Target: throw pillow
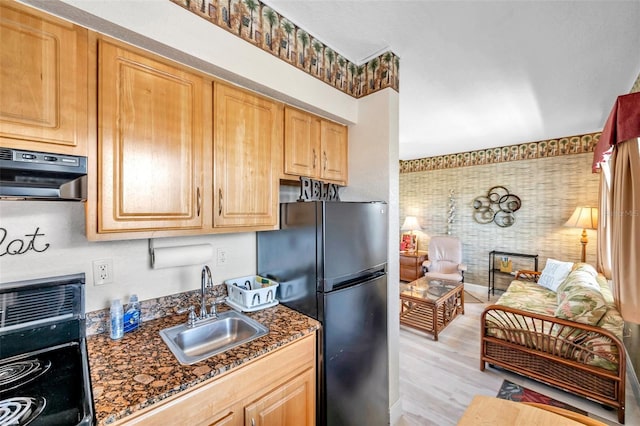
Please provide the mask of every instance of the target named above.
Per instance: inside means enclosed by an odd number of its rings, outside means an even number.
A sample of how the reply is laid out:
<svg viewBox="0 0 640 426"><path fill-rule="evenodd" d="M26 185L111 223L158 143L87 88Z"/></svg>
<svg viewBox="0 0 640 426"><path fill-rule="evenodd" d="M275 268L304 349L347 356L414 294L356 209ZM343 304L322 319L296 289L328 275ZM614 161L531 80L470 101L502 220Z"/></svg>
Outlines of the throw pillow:
<svg viewBox="0 0 640 426"><path fill-rule="evenodd" d="M556 291L560 284L564 281L571 271L573 264L572 262L564 262L549 258L546 263L545 267L538 281L538 284L551 290Z"/></svg>

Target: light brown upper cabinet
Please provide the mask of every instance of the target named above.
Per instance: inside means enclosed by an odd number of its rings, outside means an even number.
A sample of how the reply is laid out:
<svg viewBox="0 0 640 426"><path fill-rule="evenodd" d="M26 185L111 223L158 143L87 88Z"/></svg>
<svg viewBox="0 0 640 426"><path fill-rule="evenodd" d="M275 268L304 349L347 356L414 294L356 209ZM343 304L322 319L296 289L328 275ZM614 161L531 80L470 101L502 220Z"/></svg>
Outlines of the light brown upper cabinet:
<svg viewBox="0 0 640 426"><path fill-rule="evenodd" d="M330 181L346 185L348 178L348 143L347 130L346 126L323 120L322 119L320 131L322 157L321 160L321 171L320 175L323 180Z"/></svg>
<svg viewBox="0 0 640 426"><path fill-rule="evenodd" d="M279 186L279 177L281 168L282 104L262 97L241 89L216 82L214 88L214 158L213 223L215 228L224 227L276 227L278 222Z"/></svg>
<svg viewBox="0 0 640 426"><path fill-rule="evenodd" d="M289 174L297 176L319 177L321 153L320 142L320 119L312 114L289 107L285 107L285 121L284 170L285 174Z"/></svg>
<svg viewBox="0 0 640 426"><path fill-rule="evenodd" d="M21 149L87 156L87 65L87 30L13 2L1 1L0 9L0 146Z"/></svg>
<svg viewBox="0 0 640 426"><path fill-rule="evenodd" d="M284 171L285 177L304 176L345 185L347 184L348 151L347 130L345 126L328 121L309 113L286 106L285 110Z"/></svg>
<svg viewBox="0 0 640 426"><path fill-rule="evenodd" d="M211 151L204 145L203 130L205 126L203 97L210 93L210 85L204 83L203 77L184 68L124 44L101 37L98 41L98 233L131 231L178 230L201 229L203 225L204 186L203 163Z"/></svg>

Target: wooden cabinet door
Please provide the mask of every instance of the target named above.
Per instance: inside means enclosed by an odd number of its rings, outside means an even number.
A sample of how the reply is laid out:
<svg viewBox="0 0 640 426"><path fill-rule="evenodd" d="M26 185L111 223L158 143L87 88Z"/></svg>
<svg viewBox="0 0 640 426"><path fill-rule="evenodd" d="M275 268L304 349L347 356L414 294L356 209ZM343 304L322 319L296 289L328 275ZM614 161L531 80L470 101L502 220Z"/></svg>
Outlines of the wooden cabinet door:
<svg viewBox="0 0 640 426"><path fill-rule="evenodd" d="M245 426L292 426L315 425L315 386L314 369L309 369L250 404L245 407Z"/></svg>
<svg viewBox="0 0 640 426"><path fill-rule="evenodd" d="M282 106L275 102L234 87L216 83L214 87L214 171L213 222L216 227L276 226L278 215L279 176L281 168L280 141L282 134Z"/></svg>
<svg viewBox="0 0 640 426"><path fill-rule="evenodd" d="M87 65L87 30L72 24L38 12L13 2L3 1L0 6L0 146L13 148L87 156Z"/></svg>
<svg viewBox="0 0 640 426"><path fill-rule="evenodd" d="M320 178L320 119L308 113L285 106L284 139L284 173L299 176L303 176L315 178Z"/></svg>
<svg viewBox="0 0 640 426"><path fill-rule="evenodd" d="M321 161L322 163L320 175L321 179L335 182L346 185L348 177L348 139L346 126L323 120L321 122Z"/></svg>
<svg viewBox="0 0 640 426"><path fill-rule="evenodd" d="M98 191L98 232L112 232L201 228L203 221L202 203L203 191L202 177L203 145L203 81L201 77L118 43L101 39L98 46L99 66L98 86L99 114L98 158L99 166Z"/></svg>

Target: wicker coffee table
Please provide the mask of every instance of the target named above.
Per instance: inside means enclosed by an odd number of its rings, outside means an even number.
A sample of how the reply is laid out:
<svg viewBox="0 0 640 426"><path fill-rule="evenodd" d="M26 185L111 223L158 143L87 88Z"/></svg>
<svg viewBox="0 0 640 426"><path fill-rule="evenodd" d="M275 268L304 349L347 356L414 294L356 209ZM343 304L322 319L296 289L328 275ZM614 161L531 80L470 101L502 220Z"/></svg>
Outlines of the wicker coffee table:
<svg viewBox="0 0 640 426"><path fill-rule="evenodd" d="M437 342L439 333L460 314L464 314L464 283L442 280L436 280L423 277L408 284L400 284L400 295L401 304L400 313L400 324L420 330L433 335L433 339Z"/></svg>

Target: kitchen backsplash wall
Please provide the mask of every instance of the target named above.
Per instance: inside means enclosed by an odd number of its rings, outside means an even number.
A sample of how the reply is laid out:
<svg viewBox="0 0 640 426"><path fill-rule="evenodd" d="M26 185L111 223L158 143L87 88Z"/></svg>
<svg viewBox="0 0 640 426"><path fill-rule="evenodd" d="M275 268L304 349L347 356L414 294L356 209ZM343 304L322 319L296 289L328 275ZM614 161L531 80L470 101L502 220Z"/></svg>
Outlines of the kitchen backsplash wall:
<svg viewBox="0 0 640 426"><path fill-rule="evenodd" d="M578 154L507 162L400 174L400 224L408 214L417 216L423 229L419 234L419 246L426 250L430 236L447 234L447 223L451 205L450 193L452 189L455 209L451 235L459 237L463 244L463 260L468 267L464 282L487 285L489 252L493 250L539 254L541 271L548 257L576 262L580 260L580 230L562 226L577 206L597 206L598 197L599 175L591 173L592 153ZM473 200L477 197L486 195L489 188L502 185L522 200L521 208L515 212L515 223L509 227L499 227L495 223L481 224L474 220ZM587 231L589 238L587 249L587 262L595 264L596 231ZM523 269L532 266L514 258L514 269Z"/></svg>
<svg viewBox="0 0 640 426"><path fill-rule="evenodd" d="M86 312L107 308L112 298L120 298L125 304L130 294L136 293L141 301L199 289L201 267L197 265L153 270L150 265L147 239L103 242L87 242L85 235L85 204L78 202L56 202L0 201L0 283L19 280L84 272L87 278L86 293ZM154 239L155 247L208 243L214 245L214 254L219 247L227 251L226 264L217 266L217 258L208 262L216 284L221 284L225 279L254 274L256 270L256 250L255 233L209 235L188 237ZM114 283L98 286L93 285L93 261L99 259L113 259ZM36 230L38 235L33 237Z"/></svg>

